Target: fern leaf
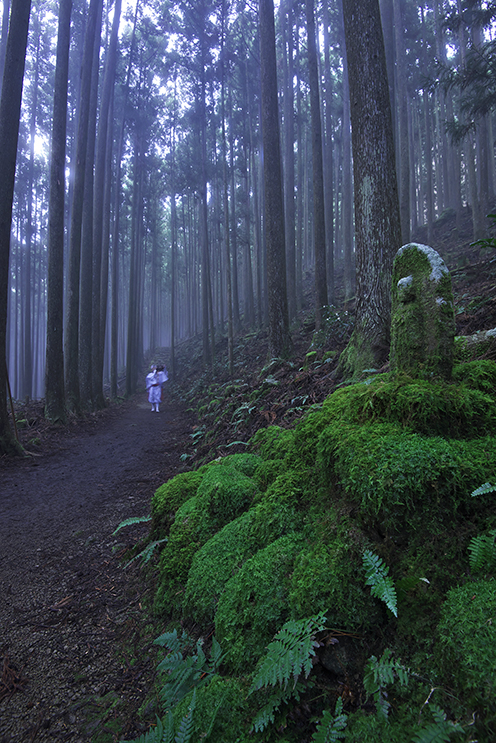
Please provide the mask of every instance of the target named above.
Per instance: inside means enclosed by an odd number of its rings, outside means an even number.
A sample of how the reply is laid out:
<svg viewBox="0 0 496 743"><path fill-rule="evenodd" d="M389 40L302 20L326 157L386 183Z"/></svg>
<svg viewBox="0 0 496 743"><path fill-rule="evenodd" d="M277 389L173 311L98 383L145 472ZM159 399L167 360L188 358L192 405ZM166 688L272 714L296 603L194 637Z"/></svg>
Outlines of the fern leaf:
<svg viewBox="0 0 496 743"><path fill-rule="evenodd" d="M164 727L158 715L156 718L157 722L156 726L145 733L138 738L133 741L121 741L121 743L163 743L164 737Z"/></svg>
<svg viewBox="0 0 496 743"><path fill-rule="evenodd" d="M253 722L250 732L261 732L267 728L269 724L273 724L275 720L275 716L282 704L287 703L291 698L295 697L298 702L300 694L304 687L302 683L298 683L294 688L277 688L269 698L266 704L260 709Z"/></svg>
<svg viewBox="0 0 496 743"><path fill-rule="evenodd" d="M403 686L408 685L409 675L409 670L403 666L400 662L393 659L391 650L387 648L379 660L374 656L370 657L365 667L363 683L368 696L372 696L377 709L378 714L387 719L390 707L387 697L387 693L385 687L391 685L398 679Z"/></svg>
<svg viewBox="0 0 496 743"><path fill-rule="evenodd" d="M344 730L347 724L347 715L342 712L342 700L340 697L336 704L334 718L328 710L324 711L322 719L312 737L313 743L335 743L339 740L344 738L345 734Z"/></svg>
<svg viewBox="0 0 496 743"><path fill-rule="evenodd" d="M485 568L488 569L492 568L496 563L496 530L492 530L488 535L480 535L471 539L468 549L470 554L469 559L471 570L478 571Z"/></svg>
<svg viewBox="0 0 496 743"><path fill-rule="evenodd" d="M478 488L473 491L472 490L471 496L474 497L485 494L493 492L496 492L496 485L492 485L491 483L487 482L486 482Z"/></svg>
<svg viewBox="0 0 496 743"><path fill-rule="evenodd" d="M196 688L193 692L192 698L187 713L183 718L180 724L178 732L175 738L175 743L189 743L194 730L193 719L196 702Z"/></svg>
<svg viewBox="0 0 496 743"><path fill-rule="evenodd" d="M161 738L161 743L174 743L174 720L172 712L169 712L165 718L164 730L162 740Z"/></svg>
<svg viewBox="0 0 496 743"><path fill-rule="evenodd" d="M146 516L136 517L131 517L121 522L114 531L113 534L114 535L122 528L130 525L134 525L134 524L147 522L151 520L151 514Z"/></svg>
<svg viewBox="0 0 496 743"><path fill-rule="evenodd" d="M324 611L314 616L301 620L289 620L284 625L267 648L267 652L254 678L249 694L263 687L280 685L285 688L291 676L293 676L295 684L302 670L307 678L312 668L312 657L318 644L314 639L316 633L324 628L326 619Z"/></svg>
<svg viewBox="0 0 496 743"><path fill-rule="evenodd" d="M171 652L182 652L190 640L189 636L184 630L180 638L178 636L177 631L175 628L172 632L168 632L164 633L155 640L154 644L167 647Z"/></svg>
<svg viewBox="0 0 496 743"><path fill-rule="evenodd" d="M143 565L149 562L151 558L156 547L160 544L168 541L168 538L164 538L159 540L154 541L147 545L147 547L138 554L133 557L126 565L126 569L128 567L137 560L141 558Z"/></svg>
<svg viewBox="0 0 496 743"><path fill-rule="evenodd" d="M463 732L463 727L458 723L453 723L452 721L446 720L446 716L443 710L436 705L432 705L431 710L434 720L423 727L412 739L412 743L449 743L450 738L453 733Z"/></svg>
<svg viewBox="0 0 496 743"><path fill-rule="evenodd" d="M363 565L365 569L366 577L366 585L370 586L372 595L382 600L395 617L397 617L397 601L396 590L392 578L388 575L389 569L382 559L369 550L366 550L363 555Z"/></svg>

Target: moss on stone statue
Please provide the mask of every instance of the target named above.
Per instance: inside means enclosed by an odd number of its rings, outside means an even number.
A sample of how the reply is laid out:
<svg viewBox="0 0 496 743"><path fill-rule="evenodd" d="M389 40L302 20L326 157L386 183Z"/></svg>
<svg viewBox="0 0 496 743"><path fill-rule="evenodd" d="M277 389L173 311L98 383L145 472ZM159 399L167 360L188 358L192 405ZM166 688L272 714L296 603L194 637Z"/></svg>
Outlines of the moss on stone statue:
<svg viewBox="0 0 496 743"><path fill-rule="evenodd" d="M453 360L455 325L454 320L454 307L450 274L444 262L436 251L427 246L413 243L401 247L396 255L393 266L391 341L390 363L392 372L405 372L413 376L439 376L449 379L451 375Z"/></svg>

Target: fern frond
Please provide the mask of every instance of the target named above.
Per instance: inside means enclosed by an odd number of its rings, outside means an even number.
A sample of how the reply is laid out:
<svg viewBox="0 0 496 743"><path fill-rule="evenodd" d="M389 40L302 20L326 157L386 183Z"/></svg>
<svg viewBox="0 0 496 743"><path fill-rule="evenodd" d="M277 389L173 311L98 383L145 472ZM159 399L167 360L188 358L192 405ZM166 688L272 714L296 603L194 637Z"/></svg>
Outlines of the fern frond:
<svg viewBox="0 0 496 743"><path fill-rule="evenodd" d="M155 640L153 644L159 645L163 647L166 646L170 652L182 652L191 639L187 633L184 630L179 638L176 628L171 632L164 633Z"/></svg>
<svg viewBox="0 0 496 743"><path fill-rule="evenodd" d="M488 482L486 482L478 488L473 491L472 490L471 496L474 497L485 494L493 492L496 492L496 485L494 485Z"/></svg>
<svg viewBox="0 0 496 743"><path fill-rule="evenodd" d="M389 569L380 557L376 555L370 550L366 550L363 555L363 564L366 575L366 585L370 586L372 595L382 600L390 611L397 617L397 599L395 586L392 578L388 575Z"/></svg>
<svg viewBox="0 0 496 743"><path fill-rule="evenodd" d="M128 567L137 560L141 558L143 565L149 562L151 558L156 547L160 544L168 541L168 538L164 538L159 540L154 541L148 544L146 548L136 555L126 564L126 568Z"/></svg>
<svg viewBox="0 0 496 743"><path fill-rule="evenodd" d="M496 530L492 530L488 535L480 535L471 539L468 549L470 554L469 559L470 566L472 570L477 571L484 569L489 569L496 565Z"/></svg>
<svg viewBox="0 0 496 743"><path fill-rule="evenodd" d="M275 686L279 684L284 689L292 675L295 683L303 669L307 678L312 668L312 657L318 644L315 640L315 634L324 628L326 619L324 611L314 616L301 620L290 620L286 622L267 648L267 652L256 674L250 689L249 694L265 686Z"/></svg>
<svg viewBox="0 0 496 743"><path fill-rule="evenodd" d="M463 728L460 724L447 720L444 711L436 705L431 705L431 711L435 722L430 722L419 731L415 735L412 739L412 743L449 743L450 738L453 733L463 732Z"/></svg>
<svg viewBox="0 0 496 743"><path fill-rule="evenodd" d="M409 669L405 668L400 662L393 659L391 650L387 648L379 660L374 656L370 657L366 664L363 682L365 690L368 696L372 696L379 714L386 718L388 717L390 705L387 699L387 694L384 687L391 685L398 679L402 686L407 686L409 679Z"/></svg>
<svg viewBox="0 0 496 743"><path fill-rule="evenodd" d="M151 520L151 514L146 516L136 517L131 517L121 522L117 527L113 533L114 536L118 531L124 527L135 524L147 522Z"/></svg>
<svg viewBox="0 0 496 743"><path fill-rule="evenodd" d="M165 720L163 736L160 743L174 743L174 720L172 712L170 712L166 715Z"/></svg>
<svg viewBox="0 0 496 743"><path fill-rule="evenodd" d="M298 682L294 688L277 688L270 697L265 705L260 709L253 722L250 732L261 732L267 728L269 724L273 724L275 720L275 716L282 704L287 703L290 699L294 698L299 701L301 693L305 687L302 682Z"/></svg>
<svg viewBox="0 0 496 743"><path fill-rule="evenodd" d="M312 737L313 743L335 743L339 740L345 738L345 730L347 723L347 715L342 712L343 703L340 697L336 704L334 717L328 710L324 711L322 719Z"/></svg>
<svg viewBox="0 0 496 743"><path fill-rule="evenodd" d="M178 732L175 738L175 743L189 743L194 730L193 719L194 712L196 705L196 689L194 689L191 702L188 708L188 712L183 718L180 724Z"/></svg>

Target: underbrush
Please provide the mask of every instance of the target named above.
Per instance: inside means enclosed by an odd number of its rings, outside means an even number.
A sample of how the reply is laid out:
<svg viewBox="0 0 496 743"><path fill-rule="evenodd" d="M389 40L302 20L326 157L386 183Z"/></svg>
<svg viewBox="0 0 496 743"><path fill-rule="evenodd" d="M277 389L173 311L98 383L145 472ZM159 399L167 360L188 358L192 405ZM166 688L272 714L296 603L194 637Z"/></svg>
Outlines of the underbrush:
<svg viewBox="0 0 496 743"><path fill-rule="evenodd" d="M159 724L172 731L170 740L243 742L366 741L475 741L492 743L496 729L496 634L496 518L494 506L496 475L496 361L458 364L451 383L375 374L361 383L343 387L312 408L292 427L271 422L256 432L243 453L213 459L195 471L177 476L157 491L152 502L152 538L167 539L158 562L155 612L165 623L173 619L194 636L189 649L165 652L167 672L159 674L157 685L165 688L184 671L183 694L170 709L161 708L157 728L141 740L158 740ZM211 646L223 653L213 672L206 655Z"/></svg>

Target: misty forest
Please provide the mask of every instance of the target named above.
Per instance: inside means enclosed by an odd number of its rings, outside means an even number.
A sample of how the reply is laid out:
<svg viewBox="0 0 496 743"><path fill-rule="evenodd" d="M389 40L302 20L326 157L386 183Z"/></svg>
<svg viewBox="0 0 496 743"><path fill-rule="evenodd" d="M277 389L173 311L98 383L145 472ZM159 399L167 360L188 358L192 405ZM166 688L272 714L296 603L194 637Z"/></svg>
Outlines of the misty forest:
<svg viewBox="0 0 496 743"><path fill-rule="evenodd" d="M99 726L59 740L240 743L495 741L496 737L496 326L494 249L496 245L496 2L483 0L156 0L3 0L0 53L0 460L44 459L17 431L37 400L46 425L59 431L136 399L152 362L167 363L170 404L196 417L180 455L148 494L147 513L129 515L118 536L142 529L126 553L145 592L147 652L135 643L135 663L156 667L137 710L116 697L100 703Z"/></svg>

